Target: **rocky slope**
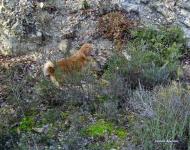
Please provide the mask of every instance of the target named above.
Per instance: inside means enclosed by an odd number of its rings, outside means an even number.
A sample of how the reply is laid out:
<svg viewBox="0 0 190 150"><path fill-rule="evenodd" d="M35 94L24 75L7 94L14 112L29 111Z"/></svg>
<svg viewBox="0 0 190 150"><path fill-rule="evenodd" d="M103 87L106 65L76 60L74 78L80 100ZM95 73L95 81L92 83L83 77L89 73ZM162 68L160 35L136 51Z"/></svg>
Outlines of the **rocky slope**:
<svg viewBox="0 0 190 150"><path fill-rule="evenodd" d="M139 17L142 25L164 25L177 24L184 30L186 37L190 40L190 0L157 0L159 1L151 0L114 0L110 1L106 0L87 1L86 5L82 0L73 1L69 0L64 1L62 0L51 1L47 0L16 0L14 1L2 0L1 7L0 21L1 27L0 41L1 51L2 54L16 54L37 51L40 49L48 53L50 49L55 51L67 53L69 49L75 48L82 43L92 41L96 45L98 49L106 47L111 48L112 44L111 42L97 38L96 31L97 19L99 15L117 8L118 9L124 9ZM85 7L89 7L89 11L85 11Z"/></svg>
<svg viewBox="0 0 190 150"><path fill-rule="evenodd" d="M180 26L184 31L185 32L185 36L189 39L187 40L190 41L190 1L188 0L156 0L158 1L152 0L124 0L121 2L122 8L123 8L129 11L133 11L139 14L140 17L143 24L148 25L160 25L162 24L167 26L168 25L172 25L172 24ZM188 42L189 47L190 46L190 42Z"/></svg>
<svg viewBox="0 0 190 150"><path fill-rule="evenodd" d="M183 29L188 42L188 46L190 46L190 0L157 0L159 1L151 0L111 0L113 1L103 0L88 1L80 0L75 1L69 0L57 0L53 1L49 0L16 0L14 1L2 0L0 10L0 22L1 26L0 39L0 54L5 55L31 54L36 56L35 60L40 67L47 60L56 60L65 57L69 55L79 48L81 44L88 42L92 42L95 48L98 52L97 61L100 62L99 70L105 63L107 58L110 54L110 49L114 49L114 43L105 38L100 37L98 31L98 21L100 16L114 10L121 10L128 14L128 18L138 20L141 26L158 26L162 25L166 26L171 25L178 25Z"/></svg>

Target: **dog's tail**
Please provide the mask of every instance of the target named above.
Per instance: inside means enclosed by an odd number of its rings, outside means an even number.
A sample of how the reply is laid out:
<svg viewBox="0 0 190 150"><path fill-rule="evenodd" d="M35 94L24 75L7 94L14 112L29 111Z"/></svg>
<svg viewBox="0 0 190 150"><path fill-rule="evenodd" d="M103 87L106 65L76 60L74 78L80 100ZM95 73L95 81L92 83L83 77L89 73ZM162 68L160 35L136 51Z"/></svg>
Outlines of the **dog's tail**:
<svg viewBox="0 0 190 150"><path fill-rule="evenodd" d="M43 69L44 76L52 76L54 74L55 70L55 65L52 63L54 62L48 61L44 64Z"/></svg>
<svg viewBox="0 0 190 150"><path fill-rule="evenodd" d="M54 62L48 61L44 64L43 69L44 76L49 76L52 82L57 86L59 86L59 84L56 79L54 74L55 72L55 65L52 63Z"/></svg>

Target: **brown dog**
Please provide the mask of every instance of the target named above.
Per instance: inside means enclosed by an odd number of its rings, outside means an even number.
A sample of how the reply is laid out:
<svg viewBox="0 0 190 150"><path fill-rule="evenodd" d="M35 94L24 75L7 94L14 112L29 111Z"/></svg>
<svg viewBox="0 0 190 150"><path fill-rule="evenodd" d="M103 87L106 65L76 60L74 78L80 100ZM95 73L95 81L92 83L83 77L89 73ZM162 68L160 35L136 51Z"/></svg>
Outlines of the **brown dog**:
<svg viewBox="0 0 190 150"><path fill-rule="evenodd" d="M43 71L45 76L49 76L52 82L57 86L59 86L59 82L57 81L55 73L57 69L58 70L62 72L60 73L63 74L67 74L71 73L75 71L79 71L83 69L91 59L94 55L94 50L93 52L92 44L91 44L85 43L87 44L83 44L81 48L73 55L71 57L60 60L54 63L50 61L44 64ZM63 76L61 75L61 79L63 82Z"/></svg>

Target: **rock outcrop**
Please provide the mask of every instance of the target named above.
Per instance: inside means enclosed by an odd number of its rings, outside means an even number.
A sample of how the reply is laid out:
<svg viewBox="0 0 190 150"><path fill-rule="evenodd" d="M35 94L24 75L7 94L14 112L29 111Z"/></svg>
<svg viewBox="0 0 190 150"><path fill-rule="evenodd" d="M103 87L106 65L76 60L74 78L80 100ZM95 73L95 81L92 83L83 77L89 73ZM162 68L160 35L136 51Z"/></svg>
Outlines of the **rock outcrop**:
<svg viewBox="0 0 190 150"><path fill-rule="evenodd" d="M183 30L187 39L188 39L188 45L190 48L190 0L156 0L158 1L152 0L121 0L120 5L120 6L128 11L132 11L138 13L141 20L141 23L147 26L164 25L166 26L171 25L176 25L180 26Z"/></svg>
<svg viewBox="0 0 190 150"><path fill-rule="evenodd" d="M128 12L133 13L139 17L142 25L151 26L166 25L178 25L183 29L188 40L189 48L190 46L190 0L180 0L176 1L172 0L131 0L96 0L92 1L88 0L79 0L75 1L71 0L56 0L52 1L40 0L16 0L12 1L8 0L1 0L0 13L0 23L1 27L0 38L0 54L16 54L32 52L41 49L49 54L49 50L56 49L62 54L71 53L67 51L77 48L82 43L92 41L100 47L99 43L108 43L96 38L96 32L97 20L98 16L107 12L111 11L116 8L119 9L124 9ZM108 49L113 47L113 43L111 41L109 45ZM90 9L86 10L88 6Z"/></svg>

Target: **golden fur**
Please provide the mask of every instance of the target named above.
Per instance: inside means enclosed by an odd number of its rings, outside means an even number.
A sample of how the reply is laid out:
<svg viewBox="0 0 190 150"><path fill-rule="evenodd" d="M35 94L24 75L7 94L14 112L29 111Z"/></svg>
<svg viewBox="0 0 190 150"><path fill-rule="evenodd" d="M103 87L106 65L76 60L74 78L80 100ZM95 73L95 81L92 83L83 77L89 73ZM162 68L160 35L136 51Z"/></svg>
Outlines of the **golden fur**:
<svg viewBox="0 0 190 150"><path fill-rule="evenodd" d="M60 70L65 74L72 73L74 71L79 71L83 69L90 60L93 55L93 51L92 44L85 43L87 44L83 44L82 46L76 53L69 57L58 61L54 63L50 61L49 61L44 64L43 71L45 76L49 76L51 80L55 85L59 86L59 84L55 76L55 72L58 68ZM63 76L61 79L63 80Z"/></svg>

